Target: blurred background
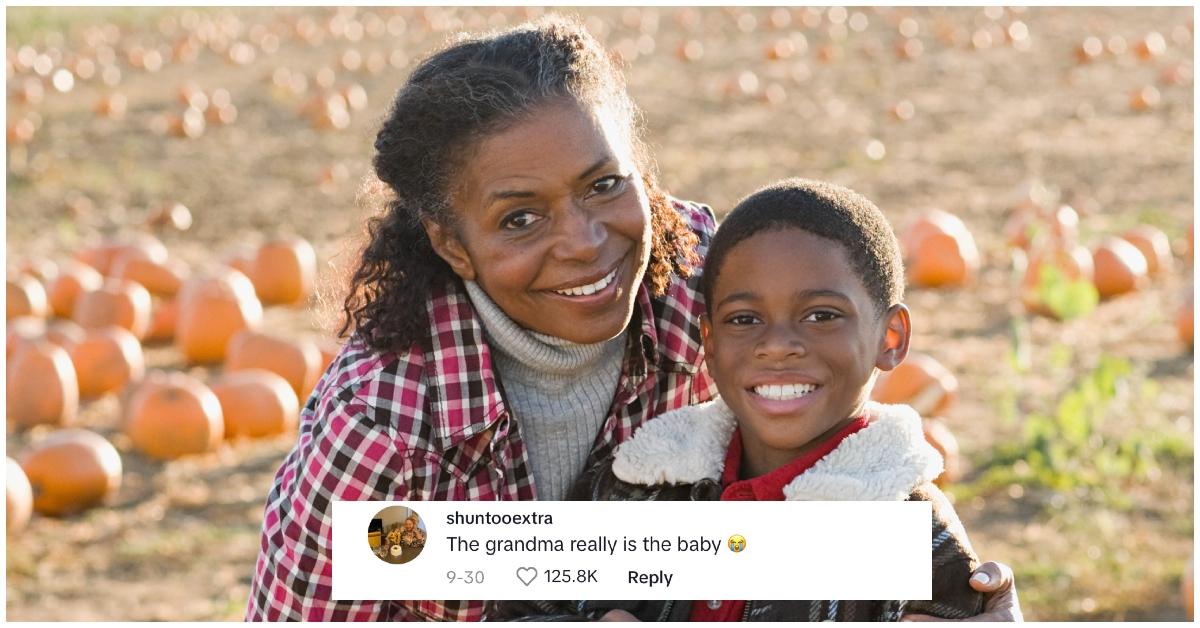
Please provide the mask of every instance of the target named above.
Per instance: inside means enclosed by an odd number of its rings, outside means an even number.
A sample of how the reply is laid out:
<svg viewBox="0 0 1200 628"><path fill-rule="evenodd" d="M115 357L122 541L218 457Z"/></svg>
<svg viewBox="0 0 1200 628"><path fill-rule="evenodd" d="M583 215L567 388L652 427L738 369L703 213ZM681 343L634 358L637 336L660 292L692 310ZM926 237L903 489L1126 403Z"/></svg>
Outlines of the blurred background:
<svg viewBox="0 0 1200 628"><path fill-rule="evenodd" d="M1189 8L724 8L588 9L571 10L622 60L668 192L725 211L756 187L789 175L833 180L866 194L889 215L905 247L914 330L912 369L879 384L877 397L910 402L938 420L926 426L954 467L943 480L980 556L1013 566L1027 619L1172 620L1190 615L1193 520L1193 10ZM238 620L243 615L258 546L263 503L279 464L295 440L295 414L336 348L338 270L352 263L364 219L378 209L361 189L370 172L373 137L392 95L418 61L458 31L506 27L540 15L542 8L374 8L356 9L8 8L6 12L8 517L6 611L9 620Z"/></svg>

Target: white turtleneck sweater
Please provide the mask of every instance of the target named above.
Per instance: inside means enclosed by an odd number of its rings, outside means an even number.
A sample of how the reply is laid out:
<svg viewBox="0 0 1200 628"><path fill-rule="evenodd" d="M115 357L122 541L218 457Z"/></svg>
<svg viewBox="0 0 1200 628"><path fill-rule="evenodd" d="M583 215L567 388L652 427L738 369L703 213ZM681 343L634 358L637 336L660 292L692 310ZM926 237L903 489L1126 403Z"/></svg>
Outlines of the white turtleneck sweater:
<svg viewBox="0 0 1200 628"><path fill-rule="evenodd" d="M608 341L583 345L524 329L508 317L475 282L465 281L467 292L482 322L491 353L510 411L517 422L530 459L538 500L560 500L565 498L574 481L582 471L592 445L611 407L621 371L627 331Z"/></svg>

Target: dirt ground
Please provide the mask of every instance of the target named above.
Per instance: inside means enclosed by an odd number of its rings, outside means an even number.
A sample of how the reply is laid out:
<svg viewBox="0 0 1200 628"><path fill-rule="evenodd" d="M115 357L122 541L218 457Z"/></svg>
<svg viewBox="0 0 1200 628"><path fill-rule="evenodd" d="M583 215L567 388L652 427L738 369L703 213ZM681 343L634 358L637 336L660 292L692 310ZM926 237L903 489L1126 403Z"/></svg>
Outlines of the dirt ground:
<svg viewBox="0 0 1200 628"><path fill-rule="evenodd" d="M677 196L705 202L721 213L758 186L789 175L829 179L863 192L885 210L899 230L924 209L941 208L961 216L977 240L984 266L973 287L950 290L909 289L915 349L931 354L956 374L962 389L945 419L957 436L969 471L952 493L979 555L1014 566L1027 619L1183 620L1179 581L1193 550L1194 355L1175 335L1174 313L1191 294L1192 262L1186 252L1193 214L1193 10L1181 7L1146 9L585 9L577 12L597 36L626 59L630 90L641 107L665 188ZM390 97L416 62L457 30L509 26L541 11L536 9L7 9L8 80L7 269L35 257L63 258L98 236L138 231L148 208L169 200L189 206L196 220L189 231L158 233L173 254L199 272L216 267L223 252L286 231L313 241L330 291L372 206L356 200L359 183L369 172L373 137ZM38 516L7 540L7 618L11 620L236 620L242 618L257 550L264 497L292 439L230 443L214 454L162 464L138 455L120 431L120 398L112 396L84 404L80 423L109 437L124 457L123 487L110 504L64 520ZM1055 189L1080 212L1081 241L1088 246L1144 222L1171 236L1175 268L1142 291L1109 301L1085 317L1062 323L1023 315L1002 230L1023 184L1035 178ZM1102 444L1145 434L1151 463L1141 473L1108 474L1102 483L1055 490L1021 480L991 487L984 476L1001 447L1022 440L1028 416L1053 414L1056 403L1106 356L1127 360L1131 369L1093 440ZM16 94L30 74L12 70L25 45L59 65L90 57L99 69L111 48L120 83L81 79L65 94L45 82L44 100L22 103ZM162 115L181 113L177 92L189 80L205 90L226 88L237 110L237 120L188 139L161 135ZM361 84L369 102L342 131L317 131L299 112L324 70L332 72L335 87ZM268 308L271 328L328 337L331 320L315 300L303 308ZM129 109L121 121L97 117L92 106L110 91L126 95ZM281 68L305 75L309 91L299 96L271 83ZM173 61L175 44L189 34L204 37L190 63ZM153 367L185 368L170 346L148 350ZM8 433L6 452L14 457L46 432ZM1131 107L1131 94L1151 85L1161 100L1143 112ZM131 67L130 58L156 50L166 62L155 72ZM28 143L14 143L11 126L23 116L38 128ZM1089 36L1104 44L1096 59L1081 64L1076 51ZM1152 32L1162 34L1163 51L1140 58L1137 46ZM247 43L254 59L239 65L228 60L237 43ZM913 109L907 121L892 114L903 100ZM784 38L777 57L763 51Z"/></svg>

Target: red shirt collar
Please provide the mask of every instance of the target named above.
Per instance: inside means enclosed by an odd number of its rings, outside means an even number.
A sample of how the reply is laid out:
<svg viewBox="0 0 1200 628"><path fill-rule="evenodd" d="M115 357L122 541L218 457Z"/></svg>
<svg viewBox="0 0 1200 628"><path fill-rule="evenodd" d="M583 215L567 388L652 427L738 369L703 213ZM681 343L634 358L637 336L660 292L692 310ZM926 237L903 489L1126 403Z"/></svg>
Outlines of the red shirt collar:
<svg viewBox="0 0 1200 628"><path fill-rule="evenodd" d="M857 418L818 446L779 468L761 476L745 480L738 479L743 450L742 438L740 428L736 428L728 448L721 480L724 488L720 500L725 501L780 501L784 499L783 488L799 475L815 465L819 460L832 451L848 436L862 429L869 424L865 414Z"/></svg>

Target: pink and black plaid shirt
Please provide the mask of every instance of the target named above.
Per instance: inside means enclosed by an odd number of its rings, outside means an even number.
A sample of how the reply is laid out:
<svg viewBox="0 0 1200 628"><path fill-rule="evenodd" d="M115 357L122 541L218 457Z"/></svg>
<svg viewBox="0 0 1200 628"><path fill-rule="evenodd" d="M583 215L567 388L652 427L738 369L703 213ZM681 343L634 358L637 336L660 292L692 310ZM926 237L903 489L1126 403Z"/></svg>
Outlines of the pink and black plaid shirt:
<svg viewBox="0 0 1200 628"><path fill-rule="evenodd" d="M481 620L485 601L332 601L331 504L337 500L535 500L535 487L517 419L509 413L500 391L480 322L461 284L455 281L435 291L429 300L430 339L403 353L379 353L352 339L326 372L302 412L299 439L278 470L266 504L262 537L246 616L246 620L366 621L407 620ZM652 298L646 285L640 287L632 325L641 331L629 344L611 411L595 441L587 465L605 458L645 420L664 412L711 399L716 389L703 364L698 323L703 307L697 272L690 280L675 279L664 296ZM674 204L700 238L699 254L703 257L717 223L709 207L676 200Z"/></svg>

